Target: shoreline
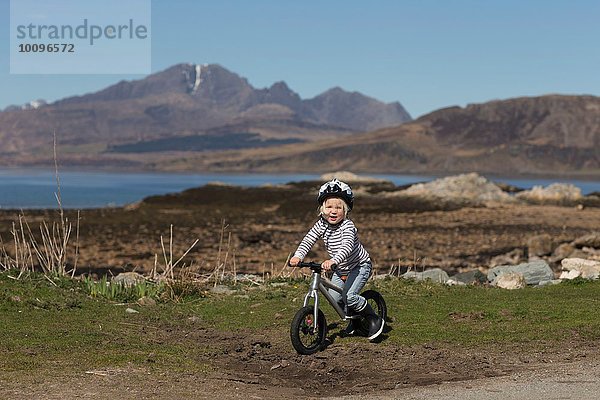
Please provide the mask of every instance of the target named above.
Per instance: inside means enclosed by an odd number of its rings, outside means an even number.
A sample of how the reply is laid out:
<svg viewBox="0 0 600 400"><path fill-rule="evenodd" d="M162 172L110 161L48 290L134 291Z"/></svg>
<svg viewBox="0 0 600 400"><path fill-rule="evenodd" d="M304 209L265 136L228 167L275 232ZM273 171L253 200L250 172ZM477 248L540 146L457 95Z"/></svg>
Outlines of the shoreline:
<svg viewBox="0 0 600 400"><path fill-rule="evenodd" d="M323 181L320 174L266 173L223 173L140 172L62 169L59 174L64 209L100 209L126 207L152 196L159 196L201 188L212 183L221 183L233 188L253 187L258 188L268 186L296 183L311 183ZM55 170L36 168L27 169L17 168L4 169L0 168L0 210L23 209L37 210L58 208L54 194L57 188L56 175ZM600 191L600 180L584 180L555 177L547 178L489 176L479 175L502 188L511 187L518 190L529 190L535 186L546 187L554 183L572 184L581 190L583 197ZM458 176L449 174L443 176L402 174L358 174L356 178L371 178L383 180L385 184L396 186L395 190L419 183L427 183L438 179ZM351 185L357 185L360 181L348 180ZM347 171L335 171L340 174ZM389 186L386 191L392 190Z"/></svg>
<svg viewBox="0 0 600 400"><path fill-rule="evenodd" d="M87 164L80 165L76 164L64 164L59 166L59 173L64 172L112 173L151 174L164 174L199 175L203 174L218 175L320 175L333 172L329 170L309 170L303 169L299 170L291 169L282 170L255 169L242 171L238 169L216 169L188 168L176 169L122 166L91 166ZM475 172L481 175L495 180L502 179L531 179L535 180L566 179L596 182L600 182L600 171L570 171L550 173L546 172L531 172L503 173L469 170L446 171L432 170L413 170L399 171L380 169L357 169L350 171L361 176L428 176L436 179L450 176ZM0 165L0 174L4 171L34 171L55 172L55 164L39 165Z"/></svg>

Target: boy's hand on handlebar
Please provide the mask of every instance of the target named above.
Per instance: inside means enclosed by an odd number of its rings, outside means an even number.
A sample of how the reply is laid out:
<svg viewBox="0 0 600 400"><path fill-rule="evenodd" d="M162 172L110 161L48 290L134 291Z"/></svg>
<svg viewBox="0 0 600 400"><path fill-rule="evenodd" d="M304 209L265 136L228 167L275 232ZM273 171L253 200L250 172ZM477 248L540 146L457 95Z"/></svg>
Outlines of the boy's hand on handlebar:
<svg viewBox="0 0 600 400"><path fill-rule="evenodd" d="M301 260L300 258L296 257L292 257L289 261L289 265L293 267L296 267Z"/></svg>
<svg viewBox="0 0 600 400"><path fill-rule="evenodd" d="M322 269L326 271L328 271L332 269L336 264L332 259L328 259L330 260L323 261L322 265Z"/></svg>

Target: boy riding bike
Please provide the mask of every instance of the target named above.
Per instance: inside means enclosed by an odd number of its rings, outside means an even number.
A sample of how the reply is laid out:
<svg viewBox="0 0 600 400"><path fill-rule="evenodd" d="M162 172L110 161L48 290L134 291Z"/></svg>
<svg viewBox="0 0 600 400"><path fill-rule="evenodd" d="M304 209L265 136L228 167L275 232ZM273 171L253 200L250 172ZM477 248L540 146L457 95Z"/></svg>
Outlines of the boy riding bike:
<svg viewBox="0 0 600 400"><path fill-rule="evenodd" d="M374 340L382 333L384 326L383 320L375 312L365 299L359 294L369 278L372 271L372 265L369 254L360 243L355 225L348 217L348 213L352 210L354 199L351 187L335 178L321 186L317 196L317 201L320 206L320 217L304 237L290 261L290 266L297 266L304 258L312 247L319 239L323 240L330 258L322 263L323 270L328 271L335 267L331 281L344 289L342 295L330 289L329 292L336 301L346 307L348 315L360 315L369 321L368 340ZM346 334L353 334L356 329L353 318L346 329Z"/></svg>

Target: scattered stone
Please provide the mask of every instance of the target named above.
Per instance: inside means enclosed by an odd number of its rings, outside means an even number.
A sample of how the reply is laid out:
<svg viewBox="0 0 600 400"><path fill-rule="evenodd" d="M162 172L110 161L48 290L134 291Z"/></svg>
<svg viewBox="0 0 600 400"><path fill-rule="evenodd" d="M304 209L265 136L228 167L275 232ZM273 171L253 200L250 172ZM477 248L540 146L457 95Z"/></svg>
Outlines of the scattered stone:
<svg viewBox="0 0 600 400"><path fill-rule="evenodd" d="M554 249L554 250L551 257L550 257L549 261L554 262L559 262L563 259L565 258L569 258L574 251L575 251L575 247L570 243L562 243Z"/></svg>
<svg viewBox="0 0 600 400"><path fill-rule="evenodd" d="M289 366L290 364L290 362L286 360L280 360L282 361L277 364L273 365L271 368L271 370L274 370L280 368L285 368Z"/></svg>
<svg viewBox="0 0 600 400"><path fill-rule="evenodd" d="M508 272L498 276L492 283L492 285L501 288L511 290L524 288L527 284L524 276L522 273L514 272Z"/></svg>
<svg viewBox="0 0 600 400"><path fill-rule="evenodd" d="M555 280L542 281L537 285L539 286L545 286L559 284L563 281L560 279L553 279Z"/></svg>
<svg viewBox="0 0 600 400"><path fill-rule="evenodd" d="M228 295L237 292L225 285L217 285L211 288L210 287L210 292L216 294L224 294Z"/></svg>
<svg viewBox="0 0 600 400"><path fill-rule="evenodd" d="M127 204L122 208L126 211L133 211L139 209L143 202L139 201L137 202Z"/></svg>
<svg viewBox="0 0 600 400"><path fill-rule="evenodd" d="M118 283L122 284L127 287L134 286L139 283L145 282L145 277L138 273L134 272L124 272L112 278L112 283Z"/></svg>
<svg viewBox="0 0 600 400"><path fill-rule="evenodd" d="M600 261L600 249L596 249L587 247L582 247L581 251L588 255L585 258L587 259Z"/></svg>
<svg viewBox="0 0 600 400"><path fill-rule="evenodd" d="M428 198L438 198L458 200L480 203L493 202L511 202L515 200L508 194L503 191L496 185L476 173L468 173L435 180L431 182L415 184L402 192L403 194Z"/></svg>
<svg viewBox="0 0 600 400"><path fill-rule="evenodd" d="M372 275L371 279L376 280L383 280L389 277L393 277L394 276L386 273L382 273L380 274L376 274Z"/></svg>
<svg viewBox="0 0 600 400"><path fill-rule="evenodd" d="M558 203L581 200L583 197L580 189L572 184L554 183L545 188L542 186L535 186L530 190L520 192L515 195L516 198L532 202L541 203L549 202Z"/></svg>
<svg viewBox="0 0 600 400"><path fill-rule="evenodd" d="M511 273L519 273L523 275L525 282L529 285L537 285L541 281L550 280L554 279L554 274L548 263L544 260L538 260L527 263L523 263L518 265L510 265L498 266L490 269L487 276L488 280L493 283L496 279L498 277L504 274Z"/></svg>
<svg viewBox="0 0 600 400"><path fill-rule="evenodd" d="M578 238L572 242L572 245L577 248L589 247L593 248L600 249L600 233L593 233Z"/></svg>
<svg viewBox="0 0 600 400"><path fill-rule="evenodd" d="M157 304L156 300L153 299L147 296L144 296L139 299L137 303L141 306L154 306Z"/></svg>
<svg viewBox="0 0 600 400"><path fill-rule="evenodd" d="M235 278L239 281L248 281L255 284L260 284L264 283L264 279L261 276L253 274L237 274Z"/></svg>
<svg viewBox="0 0 600 400"><path fill-rule="evenodd" d="M436 268L428 270L422 272L410 271L402 275L403 278L408 279L414 279L419 281L428 279L434 282L441 283L445 283L449 278L448 274L443 270L439 268Z"/></svg>
<svg viewBox="0 0 600 400"><path fill-rule="evenodd" d="M140 312L136 310L131 308L127 308L125 311L126 313L133 314L139 313Z"/></svg>
<svg viewBox="0 0 600 400"><path fill-rule="evenodd" d="M580 276L581 276L581 272L577 270L573 269L575 270L565 271L563 271L559 277L560 280L572 280Z"/></svg>
<svg viewBox="0 0 600 400"><path fill-rule="evenodd" d="M531 237L527 240L528 255L529 257L536 256L543 256L552 253L553 244L552 243L552 237L548 234L542 234Z"/></svg>
<svg viewBox="0 0 600 400"><path fill-rule="evenodd" d="M192 316L188 318L189 321L195 323L200 321L200 318L196 316Z"/></svg>
<svg viewBox="0 0 600 400"><path fill-rule="evenodd" d="M576 248L567 258L577 258L588 259L589 254L582 249L578 249Z"/></svg>
<svg viewBox="0 0 600 400"><path fill-rule="evenodd" d="M478 270L470 270L472 271L466 271L455 275L450 279L466 284L483 284L488 283L487 275Z"/></svg>
<svg viewBox="0 0 600 400"><path fill-rule="evenodd" d="M360 182L364 183L373 182L385 182L385 180L383 179L367 176L360 176L348 171L338 171L336 172L326 173L320 176L320 179L324 181L328 181L336 178L342 181L347 182Z"/></svg>
<svg viewBox="0 0 600 400"><path fill-rule="evenodd" d="M576 277L580 277L586 279L590 279L597 280L600 276L600 261L589 260L585 259L577 258L567 258L563 259L561 263L563 270L568 271L567 275L561 273L561 279L573 279ZM573 271L577 271L579 274L576 275Z"/></svg>
<svg viewBox="0 0 600 400"><path fill-rule="evenodd" d="M455 280L456 279L450 278L445 283L446 285L451 286L466 286L467 284L463 282Z"/></svg>
<svg viewBox="0 0 600 400"><path fill-rule="evenodd" d="M524 252L521 248L516 248L511 251L507 253L493 257L490 261L490 267L493 267L501 265L514 265L518 264L523 260Z"/></svg>

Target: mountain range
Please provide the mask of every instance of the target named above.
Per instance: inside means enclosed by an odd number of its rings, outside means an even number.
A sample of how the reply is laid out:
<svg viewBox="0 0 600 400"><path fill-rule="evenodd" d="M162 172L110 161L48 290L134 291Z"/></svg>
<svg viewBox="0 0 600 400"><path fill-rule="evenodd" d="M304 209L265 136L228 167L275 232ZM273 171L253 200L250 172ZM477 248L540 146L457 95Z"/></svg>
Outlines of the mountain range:
<svg viewBox="0 0 600 400"><path fill-rule="evenodd" d="M2 155L34 159L51 148L55 131L60 146L66 148L69 153L89 154L107 152L151 151L156 148L173 151L188 150L191 143L193 150L231 148L231 134L237 134L234 148L271 146L282 143L299 142L351 134L403 123L412 119L399 102L386 104L356 92L348 92L336 87L308 100L303 100L282 81L264 89L256 89L245 79L218 65L178 64L140 80L120 82L97 92L63 99L50 104L36 102L37 107L10 107L0 114L0 140L3 144Z"/></svg>
<svg viewBox="0 0 600 400"><path fill-rule="evenodd" d="M359 172L419 173L449 173L469 171L503 174L571 174L600 175L600 97L553 95L515 98L441 109L413 120L400 103L384 103L356 92L333 88L311 99L302 99L283 82L278 82L267 88L256 89L240 76L218 65L179 64L140 80L120 82L97 92L63 99L50 104L38 101L25 107L13 107L0 113L0 163L4 165L47 165L52 163L53 134L56 133L61 164L66 165L179 171L184 170L289 172L306 171L316 172L343 169Z"/></svg>
<svg viewBox="0 0 600 400"><path fill-rule="evenodd" d="M582 96L547 95L547 96L517 98L438 110L412 121L398 126L350 136L340 140L330 140L281 146L276 153L267 149L256 149L224 155L213 155L199 159L192 158L187 161L203 169L230 171L309 171L346 170L378 173L436 173L443 174L475 171L491 174L514 175L523 174L600 176L600 97ZM161 169L181 168L179 161L166 160L161 163Z"/></svg>

